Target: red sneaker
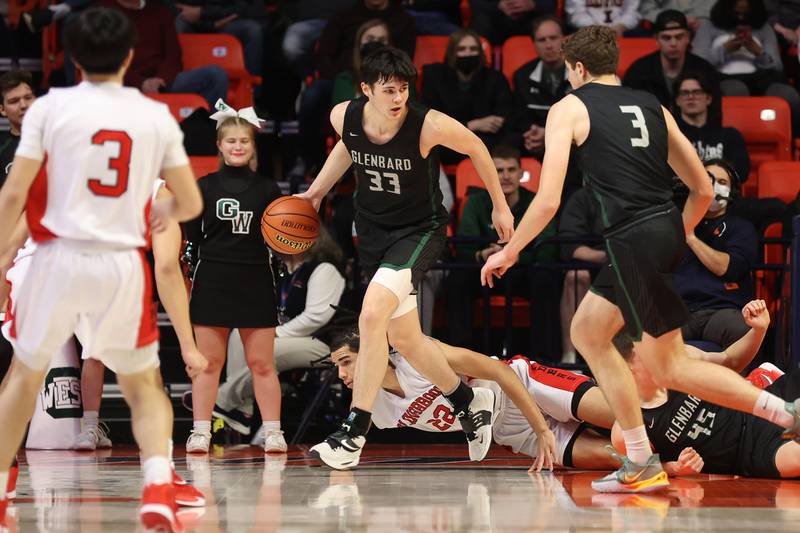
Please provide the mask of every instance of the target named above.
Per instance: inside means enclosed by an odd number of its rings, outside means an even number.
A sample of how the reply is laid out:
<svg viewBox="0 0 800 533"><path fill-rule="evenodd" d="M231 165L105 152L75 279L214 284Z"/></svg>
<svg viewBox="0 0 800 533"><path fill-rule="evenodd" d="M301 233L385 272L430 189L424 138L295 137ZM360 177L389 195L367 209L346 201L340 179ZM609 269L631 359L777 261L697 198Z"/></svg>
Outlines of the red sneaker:
<svg viewBox="0 0 800 533"><path fill-rule="evenodd" d="M770 363L763 363L749 374L746 379L760 389L764 389L771 385L779 378L785 374L784 372L774 365Z"/></svg>
<svg viewBox="0 0 800 533"><path fill-rule="evenodd" d="M186 480L181 476L177 473L177 472L173 467L172 471L173 479L173 484L176 485L186 485L188 484Z"/></svg>
<svg viewBox="0 0 800 533"><path fill-rule="evenodd" d="M152 484L145 486L142 498L142 505L140 509L140 518L143 525L147 530L152 530L163 531L171 533L183 533L183 528L176 515L177 508L175 501L175 489L173 484L168 483L166 484Z"/></svg>
<svg viewBox="0 0 800 533"><path fill-rule="evenodd" d="M16 498L16 490L17 480L19 473L19 465L15 465L10 467L8 475L8 478L5 497L10 500Z"/></svg>
<svg viewBox="0 0 800 533"><path fill-rule="evenodd" d="M8 504L8 498L4 498L0 500L0 531L5 532L7 527L10 525L6 515L7 508Z"/></svg>
<svg viewBox="0 0 800 533"><path fill-rule="evenodd" d="M205 506L206 502L205 496L200 490L189 484L183 485L175 485L175 501L178 506L189 507L201 507Z"/></svg>

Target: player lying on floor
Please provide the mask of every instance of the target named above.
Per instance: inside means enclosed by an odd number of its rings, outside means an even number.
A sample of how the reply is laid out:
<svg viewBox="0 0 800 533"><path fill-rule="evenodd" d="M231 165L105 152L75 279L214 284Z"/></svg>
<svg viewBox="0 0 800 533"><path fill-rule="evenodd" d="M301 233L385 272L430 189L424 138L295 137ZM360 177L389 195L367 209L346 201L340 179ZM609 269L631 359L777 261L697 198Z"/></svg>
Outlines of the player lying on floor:
<svg viewBox="0 0 800 533"><path fill-rule="evenodd" d="M642 363L629 336L621 331L614 339L614 344L630 366L637 385L648 435L655 452L660 454L662 460L671 461L681 457L684 465L706 473L711 473L774 478L800 477L800 443L781 439L782 429L758 417L716 405L687 394L670 391L660 387ZM752 329L723 353L707 353L687 345L689 356L713 361L740 372L753 360L764 338L770 319L764 300L756 300L747 304L742 311L746 322ZM784 399L792 399L800 395L800 371L796 369L778 378L766 390ZM612 440L619 453L625 453L619 427L615 424L612 434Z"/></svg>
<svg viewBox="0 0 800 533"><path fill-rule="evenodd" d="M591 379L581 375L540 365L521 356L505 362L465 349L456 347L434 340L445 356L452 369L471 387L479 386L493 389L496 399L493 441L536 459L531 470L547 468L553 464L581 468L614 468L618 463L604 450L609 440L588 429L585 422L609 429L613 422L613 416L600 390ZM426 431L460 431L460 425L450 405L435 386L412 367L400 353L391 350L390 363L381 385L372 414L372 421L378 428L411 427ZM331 359L338 369L340 378L348 388L352 387L359 346L358 328L354 327L335 336L331 344Z"/></svg>

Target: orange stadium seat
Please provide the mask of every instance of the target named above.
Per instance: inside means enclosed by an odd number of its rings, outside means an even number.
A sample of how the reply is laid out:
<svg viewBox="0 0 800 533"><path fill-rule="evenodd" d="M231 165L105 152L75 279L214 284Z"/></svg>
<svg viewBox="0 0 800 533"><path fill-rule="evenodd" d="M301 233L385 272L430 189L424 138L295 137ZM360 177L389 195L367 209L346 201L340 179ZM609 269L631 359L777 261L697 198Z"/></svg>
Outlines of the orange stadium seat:
<svg viewBox="0 0 800 533"><path fill-rule="evenodd" d="M623 37L618 39L618 44L620 53L619 58L619 62L617 68L617 73L620 78L624 76L631 64L640 58L652 53L658 50L657 43L654 38L627 38Z"/></svg>
<svg viewBox="0 0 800 533"><path fill-rule="evenodd" d="M192 156L189 158L190 164L196 179L218 171L220 167L220 158L217 156Z"/></svg>
<svg viewBox="0 0 800 533"><path fill-rule="evenodd" d="M457 219L459 222L465 205L469 187L475 187L484 188L483 182L474 167L470 159L468 158L461 161L456 168L455 187L455 197L457 213ZM535 193L538 189L541 170L541 163L536 159L529 157L522 157L521 164L524 174L520 185Z"/></svg>
<svg viewBox="0 0 800 533"><path fill-rule="evenodd" d="M733 127L739 130L743 136L751 159L751 173L743 188L743 195L749 196L757 192L759 177L758 169L763 162L773 160L787 161L792 159L791 113L787 102L781 98L768 96L754 97L743 97L731 96L722 98L722 118L723 126Z"/></svg>
<svg viewBox="0 0 800 533"><path fill-rule="evenodd" d="M199 108L210 109L208 104L204 98L199 95L192 93L158 93L146 95L151 98L167 105L174 118L179 122L186 118Z"/></svg>
<svg viewBox="0 0 800 533"><path fill-rule="evenodd" d="M210 65L218 65L225 69L229 77L228 104L238 109L252 105L253 99L252 89L254 85L259 85L263 82L261 77L250 74L245 67L242 47L240 42L236 37L226 34L178 34L182 54L183 68L187 70Z"/></svg>
<svg viewBox="0 0 800 533"><path fill-rule="evenodd" d="M537 52L532 39L528 36L512 36L505 41L502 47L502 54L501 69L513 90L513 75L518 69L530 61L538 57Z"/></svg>
<svg viewBox="0 0 800 533"><path fill-rule="evenodd" d="M418 93L421 94L422 80L422 70L425 65L444 62L447 45L449 38L448 36L417 36L413 61L417 69L418 74L417 85ZM483 37L481 37L481 42L486 58L488 66L492 64L492 48L490 43Z"/></svg>

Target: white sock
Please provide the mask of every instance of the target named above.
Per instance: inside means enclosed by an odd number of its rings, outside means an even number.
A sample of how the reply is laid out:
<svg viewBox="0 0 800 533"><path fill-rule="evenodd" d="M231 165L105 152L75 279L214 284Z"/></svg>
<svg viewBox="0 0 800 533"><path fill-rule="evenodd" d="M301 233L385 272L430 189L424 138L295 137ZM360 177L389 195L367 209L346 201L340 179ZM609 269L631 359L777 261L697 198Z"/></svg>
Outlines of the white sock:
<svg viewBox="0 0 800 533"><path fill-rule="evenodd" d="M652 454L649 440L644 424L629 430L622 430L622 435L624 439L626 448L626 455L632 461L637 464L645 464Z"/></svg>
<svg viewBox="0 0 800 533"><path fill-rule="evenodd" d="M194 421L193 430L196 433L200 433L208 435L211 435L211 420L205 420L203 421Z"/></svg>
<svg viewBox="0 0 800 533"><path fill-rule="evenodd" d="M280 421L266 421L262 423L262 426L265 432L269 432L273 431L276 432L280 431L281 425L280 426Z"/></svg>
<svg viewBox="0 0 800 533"><path fill-rule="evenodd" d="M163 456L153 456L144 461L143 465L145 485L158 484L166 484L172 482L172 474L169 459Z"/></svg>
<svg viewBox="0 0 800 533"><path fill-rule="evenodd" d="M5 499L7 484L8 484L9 472L5 471L0 473L0 490L3 490L0 493L0 500Z"/></svg>
<svg viewBox="0 0 800 533"><path fill-rule="evenodd" d="M786 409L786 401L766 391L762 391L755 404L753 410L754 415L786 428L791 427L794 422L794 417Z"/></svg>
<svg viewBox="0 0 800 533"><path fill-rule="evenodd" d="M97 428L99 421L99 411L84 411L81 423L82 430L86 431L85 430Z"/></svg>

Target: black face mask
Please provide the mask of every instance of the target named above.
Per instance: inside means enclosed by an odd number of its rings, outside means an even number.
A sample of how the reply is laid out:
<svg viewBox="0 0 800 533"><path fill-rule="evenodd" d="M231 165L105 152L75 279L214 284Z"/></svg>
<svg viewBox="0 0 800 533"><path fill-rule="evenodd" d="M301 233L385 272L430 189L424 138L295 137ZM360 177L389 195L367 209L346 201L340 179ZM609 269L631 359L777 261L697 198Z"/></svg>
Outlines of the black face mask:
<svg viewBox="0 0 800 533"><path fill-rule="evenodd" d="M378 41L369 41L360 47L360 52L362 60L372 53L381 48L385 46L382 42Z"/></svg>
<svg viewBox="0 0 800 533"><path fill-rule="evenodd" d="M457 70L466 75L472 74L474 72L480 67L480 55L474 55L472 56L467 56L457 57L455 62L455 66Z"/></svg>

